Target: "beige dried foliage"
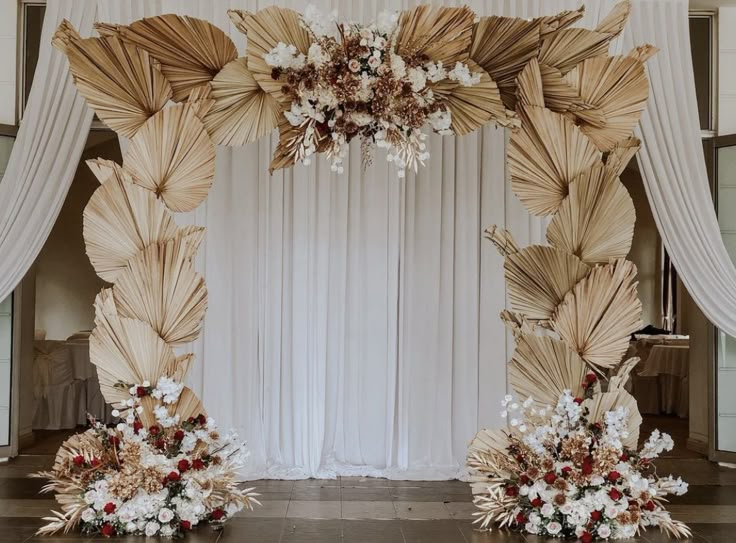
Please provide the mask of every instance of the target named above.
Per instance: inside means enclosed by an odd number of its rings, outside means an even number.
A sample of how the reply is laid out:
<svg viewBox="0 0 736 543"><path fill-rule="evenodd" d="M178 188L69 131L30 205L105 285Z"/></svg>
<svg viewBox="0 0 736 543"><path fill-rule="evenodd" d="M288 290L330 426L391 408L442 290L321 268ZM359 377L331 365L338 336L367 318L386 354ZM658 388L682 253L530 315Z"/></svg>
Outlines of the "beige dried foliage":
<svg viewBox="0 0 736 543"><path fill-rule="evenodd" d="M595 30L600 33L607 34L614 36L618 36L623 30L630 14L631 8L630 0L623 0L615 5L611 11L598 25Z"/></svg>
<svg viewBox="0 0 736 543"><path fill-rule="evenodd" d="M474 12L467 6L457 7L443 7L421 4L401 13L394 41L397 53L406 58L425 58L435 62L442 62L446 67L454 66L457 61L465 62L468 58L475 16Z"/></svg>
<svg viewBox="0 0 736 543"><path fill-rule="evenodd" d="M615 366L620 362L628 347L630 335L642 327L641 317L642 307L637 295L636 268L632 262L621 259L606 265L596 267L569 292L553 314L551 325L560 337L590 365L602 370Z"/></svg>
<svg viewBox="0 0 736 543"><path fill-rule="evenodd" d="M260 87L288 109L288 100L282 92L283 81L272 79L272 67L267 64L264 57L280 42L295 46L298 52L307 54L311 41L308 33L301 23L300 14L290 9L273 6L269 6L254 13L238 10L229 10L228 14L232 22L239 30L247 35L247 66Z"/></svg>
<svg viewBox="0 0 736 543"><path fill-rule="evenodd" d="M501 255L505 257L511 254L519 252L520 248L509 231L505 229L501 228L496 225L493 225L484 231L484 237L489 240L494 244Z"/></svg>
<svg viewBox="0 0 736 543"><path fill-rule="evenodd" d="M640 148L641 141L635 137L631 137L617 143L615 147L606 155L605 163L607 168L613 171L620 176Z"/></svg>
<svg viewBox="0 0 736 543"><path fill-rule="evenodd" d="M630 137L646 105L649 89L649 85L643 62L629 56L591 58L581 63L566 76L566 80L577 89L583 101L592 106L590 110L585 110L575 113L582 131L592 140L601 151L611 151L620 142Z"/></svg>
<svg viewBox="0 0 736 543"><path fill-rule="evenodd" d="M607 54L609 43L614 36L582 28L568 28L552 34L543 40L539 53L539 62L558 69L564 74L586 59Z"/></svg>
<svg viewBox="0 0 736 543"><path fill-rule="evenodd" d="M534 245L507 256L504 264L508 295L512 309L531 321L548 321L569 291L590 272L590 268L573 255L551 247Z"/></svg>
<svg viewBox="0 0 736 543"><path fill-rule="evenodd" d="M207 290L202 276L195 272L191 261L190 248L184 238L180 237L171 241L153 244L140 252L128 262L125 269L119 275L113 290L115 302L119 313L122 317L132 318L148 323L167 344L178 345L192 341L198 337L207 307Z"/></svg>
<svg viewBox="0 0 736 543"><path fill-rule="evenodd" d="M629 379L632 372L640 361L640 358L636 357L632 357L620 364L612 373L609 378L608 387L608 392L624 388Z"/></svg>
<svg viewBox="0 0 736 543"><path fill-rule="evenodd" d="M84 210L83 219L83 234L87 254L97 274L103 279L109 282L114 282L129 260L145 247L153 243L174 238L178 231L170 213L152 192L134 184L126 171L116 164L113 170L114 174L103 183L93 194Z"/></svg>
<svg viewBox="0 0 736 543"><path fill-rule="evenodd" d="M161 72L155 67L147 52L125 43L116 37L82 38L66 19L59 25L51 43L67 56L75 85L88 104L105 124L119 134L131 138L143 124L166 104L172 95L171 86Z"/></svg>
<svg viewBox="0 0 736 543"><path fill-rule="evenodd" d="M215 147L191 103L185 103L166 108L149 119L132 139L124 158L124 167L131 173L134 183L154 193L172 212L183 212L193 210L206 198L214 179L215 161Z"/></svg>
<svg viewBox="0 0 736 543"><path fill-rule="evenodd" d="M600 162L600 154L593 143L568 119L562 115L543 108L519 106L518 111L523 127L512 134L507 155L513 190L523 203L529 212L536 215L545 215L553 213L559 208L568 192L568 184L580 173Z"/></svg>
<svg viewBox="0 0 736 543"><path fill-rule="evenodd" d="M607 263L612 259L624 258L628 255L633 239L636 216L633 200L615 172L602 165L597 165L575 178L569 186L569 193L555 215L547 230L547 239L552 246L573 254L588 264Z"/></svg>
<svg viewBox="0 0 736 543"><path fill-rule="evenodd" d="M517 79L517 85L518 103L523 106L545 108L545 99L543 87L542 76L539 64L536 59L531 59L520 73Z"/></svg>
<svg viewBox="0 0 736 543"><path fill-rule="evenodd" d="M104 183L109 178L115 174L115 169L120 166L112 160L98 158L94 159L90 159L85 162L100 183Z"/></svg>
<svg viewBox="0 0 736 543"><path fill-rule="evenodd" d="M127 26L103 23L97 23L95 27L101 35L116 36L126 42L148 52L149 55L158 61L161 71L170 83L173 91L173 99L178 102L186 101L192 91L205 85L229 62L237 57L237 51L232 41L222 30L207 21L192 17L173 14L166 14L158 16L143 18Z"/></svg>
<svg viewBox="0 0 736 543"><path fill-rule="evenodd" d="M577 354L570 350L564 342L547 336L538 336L530 334L522 334L517 340L516 348L508 368L508 380L515 392L523 399L532 398L536 406L540 408L556 405L562 392L569 389L574 397L583 397L585 390L582 385L588 370L587 365Z"/></svg>
<svg viewBox="0 0 736 543"><path fill-rule="evenodd" d="M616 409L622 406L628 413L626 421L629 436L621 440L625 447L631 449L637 449L642 418L639 412L636 400L632 395L622 388L617 388L615 390L595 395L593 398L585 400L582 405L589 409L588 419L592 422L604 422L605 413Z"/></svg>
<svg viewBox="0 0 736 543"><path fill-rule="evenodd" d="M204 117L204 123L213 141L220 145L239 146L258 140L278 126L281 109L279 104L273 96L262 89L248 68L246 58L239 58L227 64L211 83L214 105Z"/></svg>

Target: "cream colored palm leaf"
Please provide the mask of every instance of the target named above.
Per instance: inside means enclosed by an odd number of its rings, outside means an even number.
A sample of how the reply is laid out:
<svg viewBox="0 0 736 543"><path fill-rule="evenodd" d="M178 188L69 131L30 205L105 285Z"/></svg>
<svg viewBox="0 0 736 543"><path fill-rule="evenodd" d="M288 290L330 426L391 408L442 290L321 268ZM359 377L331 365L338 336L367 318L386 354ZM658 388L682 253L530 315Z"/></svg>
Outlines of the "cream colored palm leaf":
<svg viewBox="0 0 736 543"><path fill-rule="evenodd" d="M509 169L512 179L512 188L530 213L537 215L545 215L553 213L558 209L568 192L568 185L579 173L600 162L600 154L593 143L568 119L562 115L543 108L519 106L518 111L522 121L521 128L512 134L508 154Z"/></svg>
<svg viewBox="0 0 736 543"><path fill-rule="evenodd" d="M514 354L509 363L508 374L509 382L517 394L523 399L532 398L538 407L555 406L564 390L570 390L574 397L583 397L585 389L581 386L588 371L586 363L562 341L546 336L538 336L531 334L523 334L518 338Z"/></svg>
<svg viewBox="0 0 736 543"><path fill-rule="evenodd" d="M177 227L163 203L157 200L153 193L132 183L128 174L120 167L116 165L113 175L95 191L84 210L83 219L83 234L87 254L97 274L103 279L109 282L114 282L129 260L145 247L153 243L174 238L177 234ZM190 233L197 236L197 230Z"/></svg>
<svg viewBox="0 0 736 543"><path fill-rule="evenodd" d="M555 33L543 40L539 53L539 62L558 69L564 74L568 72L578 64L586 59L599 56L606 55L611 39L615 36L582 28L568 28Z"/></svg>
<svg viewBox="0 0 736 543"><path fill-rule="evenodd" d="M620 364L611 375L609 378L608 389L609 392L619 389L624 388L630 377L631 373L640 361L640 358L636 357L632 357Z"/></svg>
<svg viewBox="0 0 736 543"><path fill-rule="evenodd" d="M544 37L557 31L561 30L570 26L582 18L585 12L585 5L580 5L582 6L575 10L566 10L554 15L544 16L534 19L534 21L539 21L540 25L540 33L542 37Z"/></svg>
<svg viewBox="0 0 736 543"><path fill-rule="evenodd" d="M223 145L238 146L255 141L269 133L278 126L281 109L275 98L261 88L248 68L246 58L239 58L227 64L211 83L214 105L204 117L204 123L214 143Z"/></svg>
<svg viewBox="0 0 736 543"><path fill-rule="evenodd" d="M630 261L621 259L606 265L596 267L569 292L553 314L551 325L560 337L589 364L601 370L615 366L620 362L628 347L630 335L642 327L641 317L642 307L637 295L636 268Z"/></svg>
<svg viewBox="0 0 736 543"><path fill-rule="evenodd" d="M490 121L494 121L503 126L508 126L516 120L513 112L507 111L501 99L498 87L485 70L472 61L466 62L472 73L479 73L481 78L479 83L471 86L466 86L447 78L432 86L432 91L447 107L451 114L451 128L456 135L465 135L474 131Z"/></svg>
<svg viewBox="0 0 736 543"><path fill-rule="evenodd" d="M493 225L484 231L484 237L489 240L494 244L501 255L505 257L511 254L519 252L520 248L513 238L512 234L508 230L501 228L496 225Z"/></svg>
<svg viewBox="0 0 736 543"><path fill-rule="evenodd" d="M591 58L581 63L566 76L567 81L577 89L583 101L594 107L591 111L575 112L582 130L596 145L602 151L610 151L615 148L616 144L630 137L646 105L649 89L643 62L629 56Z"/></svg>
<svg viewBox="0 0 736 543"><path fill-rule="evenodd" d="M119 316L112 293L109 289L103 289L97 297L95 303L95 328L90 337L90 360L96 366L102 393L106 401L117 406L131 397L127 387L120 384L138 385L146 381L155 384L161 376L170 374L176 365L176 356L172 349L147 323L134 319Z"/></svg>
<svg viewBox="0 0 736 543"><path fill-rule="evenodd" d="M588 419L591 422L598 422L605 423L605 414L610 411L614 411L619 407L623 407L627 412L627 420L628 437L621 440L625 448L634 450L637 449L641 423L642 419L636 400L632 395L622 388L618 388L613 391L597 394L593 398L585 400L582 405L588 408L589 412Z"/></svg>
<svg viewBox="0 0 736 543"><path fill-rule="evenodd" d="M184 387L178 400L172 406L171 410L173 414L179 415L180 420L186 420L191 417L196 417L201 414L206 416L208 414L200 400L192 390L188 387Z"/></svg>
<svg viewBox="0 0 736 543"><path fill-rule="evenodd" d="M113 24L99 23L94 26L103 35L114 35L126 42L148 52L150 56L158 61L161 71L170 83L173 91L173 99L178 102L185 101L192 90L205 85L229 62L237 57L237 50L232 41L221 29L204 20L192 17L173 14L166 14L140 19L127 26Z"/></svg>
<svg viewBox="0 0 736 543"><path fill-rule="evenodd" d="M506 257L504 266L507 283L507 290L512 309L532 321L546 321L551 318L555 310L570 290L590 272L590 268L575 256L552 247L533 245Z"/></svg>
<svg viewBox="0 0 736 543"><path fill-rule="evenodd" d="M631 137L617 143L615 147L606 155L605 166L620 176L623 172L631 160L639 150L641 142L637 137Z"/></svg>
<svg viewBox="0 0 736 543"><path fill-rule="evenodd" d="M273 67L267 64L264 58L278 43L282 43L295 46L298 52L306 55L308 51L311 41L309 34L302 24L300 14L290 9L273 6L269 6L254 13L238 10L229 10L228 14L231 20L239 30L247 35L247 65L254 78L262 89L274 97L278 102L288 106L288 101L282 91L283 81L272 79L272 73Z"/></svg>
<svg viewBox="0 0 736 543"><path fill-rule="evenodd" d="M539 64L536 59L531 59L520 73L517 79L517 85L518 103L526 107L530 107L545 108L545 99L541 72Z"/></svg>
<svg viewBox="0 0 736 543"><path fill-rule="evenodd" d="M76 87L101 120L114 131L126 137L132 137L143 124L166 104L172 95L171 85L153 63L147 52L127 44L115 37L91 38L82 39L68 21L62 21L53 38L53 45L66 54Z"/></svg>
<svg viewBox="0 0 736 543"><path fill-rule="evenodd" d="M149 119L132 139L124 158L124 167L132 174L134 183L150 191L160 198L171 211L178 212L190 211L198 206L206 197L214 179L215 157L215 148L204 126L191 104L185 103L166 108Z"/></svg>
<svg viewBox="0 0 736 543"><path fill-rule="evenodd" d="M636 217L634 205L631 197L614 172L601 165L597 165L576 177L569 186L569 193L552 220L547 230L547 239L552 246L573 254L588 264L607 263L612 259L623 258L627 256L631 247Z"/></svg>
<svg viewBox="0 0 736 543"><path fill-rule="evenodd" d="M114 161L100 158L86 160L85 162L100 183L104 183L109 178L115 174L115 169L120 166Z"/></svg>
<svg viewBox="0 0 736 543"><path fill-rule="evenodd" d="M623 30L628 20L630 14L631 6L630 0L623 0L615 5L611 11L598 25L595 30L598 32L614 36L618 36Z"/></svg>
<svg viewBox="0 0 736 543"><path fill-rule="evenodd" d="M398 27L394 41L397 53L406 58L426 59L433 62L441 62L450 70L458 61L465 62L469 57L475 13L468 7L440 7L422 4L402 12L399 20Z"/></svg>
<svg viewBox="0 0 736 543"><path fill-rule="evenodd" d="M148 323L166 343L176 345L192 341L198 337L207 307L207 290L202 276L194 271L191 259L189 246L184 238L180 237L171 241L152 244L137 254L119 275L113 290L116 305L121 316L136 319Z"/></svg>

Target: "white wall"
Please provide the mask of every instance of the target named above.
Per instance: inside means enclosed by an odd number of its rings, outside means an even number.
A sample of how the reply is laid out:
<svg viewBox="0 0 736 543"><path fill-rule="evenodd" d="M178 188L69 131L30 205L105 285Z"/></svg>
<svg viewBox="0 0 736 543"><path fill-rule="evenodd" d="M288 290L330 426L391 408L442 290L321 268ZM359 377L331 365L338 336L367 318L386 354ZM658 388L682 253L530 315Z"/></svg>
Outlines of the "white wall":
<svg viewBox="0 0 736 543"><path fill-rule="evenodd" d="M719 8L718 15L718 62L719 66L718 75L719 96L718 105L718 135L736 134L736 72L733 68L736 63L736 6L725 6Z"/></svg>
<svg viewBox="0 0 736 543"><path fill-rule="evenodd" d="M16 116L16 53L18 0L0 0L0 124L15 124Z"/></svg>

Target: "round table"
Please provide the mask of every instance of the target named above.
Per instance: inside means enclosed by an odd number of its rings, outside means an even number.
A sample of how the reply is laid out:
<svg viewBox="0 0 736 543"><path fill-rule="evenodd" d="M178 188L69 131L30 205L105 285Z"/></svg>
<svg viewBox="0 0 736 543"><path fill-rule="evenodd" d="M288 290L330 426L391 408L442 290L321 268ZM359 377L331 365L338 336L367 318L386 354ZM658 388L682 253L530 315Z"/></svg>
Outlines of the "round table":
<svg viewBox="0 0 736 543"><path fill-rule="evenodd" d="M639 389L640 394L636 394L637 388L636 381L634 385L635 396L640 397L644 384L647 380L651 385L655 380L658 389L657 394L658 413L675 414L683 418L688 417L689 405L689 345L659 344L653 346L637 374L637 378L640 384Z"/></svg>

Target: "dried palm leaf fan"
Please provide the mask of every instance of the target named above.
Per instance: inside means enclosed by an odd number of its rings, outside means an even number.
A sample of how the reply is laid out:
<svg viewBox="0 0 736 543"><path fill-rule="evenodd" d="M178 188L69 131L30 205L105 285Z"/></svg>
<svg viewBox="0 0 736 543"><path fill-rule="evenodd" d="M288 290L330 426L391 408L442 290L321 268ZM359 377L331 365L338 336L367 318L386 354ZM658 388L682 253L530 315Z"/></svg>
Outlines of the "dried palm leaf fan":
<svg viewBox="0 0 736 543"><path fill-rule="evenodd" d="M501 255L505 257L511 254L519 252L520 248L509 231L501 228L496 225L493 225L484 231L484 236L494 244Z"/></svg>
<svg viewBox="0 0 736 543"><path fill-rule="evenodd" d="M427 59L434 62L442 62L446 67L454 66L457 61L467 61L470 47L475 14L468 6L456 7L435 7L423 4L402 12L399 20L397 32L394 41L397 53L406 58Z"/></svg>
<svg viewBox="0 0 736 543"><path fill-rule="evenodd" d="M512 134L507 155L512 182L512 190L518 196L529 212L535 215L547 215L556 211L568 193L568 185L578 174L600 162L599 153L591 141L568 119L562 115L543 108L518 106L517 110L522 121L521 128Z"/></svg>
<svg viewBox="0 0 736 543"><path fill-rule="evenodd" d="M631 137L617 143L615 147L606 155L605 163L608 168L620 176L623 172L631 160L636 154L640 147L641 141L637 138Z"/></svg>
<svg viewBox="0 0 736 543"><path fill-rule="evenodd" d="M533 334L536 329L536 324L530 321L523 315L507 310L503 310L500 314L500 318L504 325L513 335L515 339L519 338L522 334Z"/></svg>
<svg viewBox="0 0 736 543"><path fill-rule="evenodd" d="M472 73L480 73L481 77L480 83L472 86L465 86L456 81L445 79L432 86L432 90L436 96L440 97L451 114L451 128L455 134L461 136L474 131L490 121L494 121L503 126L508 126L515 120L513 112L507 111L501 99L498 88L486 71L472 61L466 62Z"/></svg>
<svg viewBox="0 0 736 543"><path fill-rule="evenodd" d="M66 19L60 24L52 40L54 46L66 54L76 87L102 121L121 136L132 137L145 121L162 108L172 96L171 86L159 70L153 66L148 53L113 37L83 39Z"/></svg>
<svg viewBox="0 0 736 543"><path fill-rule="evenodd" d="M272 75L272 67L267 64L264 58L278 43L284 43L295 46L300 53L307 54L311 41L308 33L301 23L300 15L292 10L275 6L269 6L253 14L242 10L229 10L228 14L232 22L239 30L247 35L247 66L262 89L288 108L289 104L282 91L282 87L284 83L281 79L273 80Z"/></svg>
<svg viewBox="0 0 736 543"><path fill-rule="evenodd" d="M603 422L606 413L615 410L620 407L624 408L628 414L626 422L629 435L621 440L625 448L633 449L637 448L642 418L639 412L636 400L632 395L622 388L618 388L613 391L603 393L595 395L592 399L585 400L582 405L589 410L588 420L598 422Z"/></svg>
<svg viewBox="0 0 736 543"><path fill-rule="evenodd" d="M150 56L158 61L161 71L170 83L173 91L173 99L178 102L185 101L193 89L206 85L228 63L237 57L237 50L232 41L222 30L206 21L192 17L166 14L158 16L140 19L127 26L102 23L97 23L95 27L101 35L116 36L125 42L148 52Z"/></svg>
<svg viewBox="0 0 736 543"><path fill-rule="evenodd" d="M508 368L508 380L515 392L523 399L532 398L539 408L556 405L562 392L569 389L574 397L584 397L584 389L582 384L588 371L586 364L578 355L570 350L564 342L551 337L522 334L517 340L517 346Z"/></svg>
<svg viewBox="0 0 736 543"><path fill-rule="evenodd" d="M87 254L97 274L103 279L109 282L114 282L129 260L145 247L153 243L174 238L179 232L170 214L162 203L158 201L153 193L132 183L129 174L122 168L116 165L113 175L102 184L93 194L84 210L83 219L83 233ZM196 231L191 231L190 234L196 235Z"/></svg>
<svg viewBox="0 0 736 543"><path fill-rule="evenodd" d="M124 167L132 174L134 183L154 193L171 211L181 212L193 210L206 198L214 178L215 156L215 148L202 122L196 114L191 104L180 104L166 108L149 119L132 139L124 158Z"/></svg>
<svg viewBox="0 0 736 543"><path fill-rule="evenodd" d="M118 405L131 397L127 387L120 384L139 384L145 381L155 384L161 376L170 375L176 370L177 359L172 349L147 323L134 319L120 317L117 312L112 292L108 289L103 289L97 297L95 303L96 316L95 321L96 326L90 337L90 361L96 366L102 393L107 403ZM146 413L150 420L155 420L151 413Z"/></svg>
<svg viewBox="0 0 736 543"><path fill-rule="evenodd" d="M532 245L506 257L504 266L507 283L507 290L512 309L531 321L548 321L568 292L590 272L590 268L573 255L552 247Z"/></svg>
<svg viewBox="0 0 736 543"><path fill-rule="evenodd" d="M569 186L569 194L555 215L547 230L547 239L551 245L577 256L584 262L590 264L607 263L612 259L624 258L628 255L633 238L636 215L633 202L628 192L614 172L602 165L597 165L575 178Z"/></svg>
<svg viewBox="0 0 736 543"><path fill-rule="evenodd" d="M93 174L97 178L100 183L104 183L109 178L115 174L115 170L120 166L114 161L100 158L86 160L87 165Z"/></svg>
<svg viewBox="0 0 736 543"><path fill-rule="evenodd" d="M559 334L561 338L589 364L602 370L619 364L628 347L630 334L641 328L641 303L637 297L636 268L632 262L624 260L618 260L610 264L596 267L569 292L552 317L552 328Z"/></svg>
<svg viewBox="0 0 736 543"><path fill-rule="evenodd" d="M550 66L540 65L540 76L542 81L544 101L545 106L553 111L562 112L584 110L593 108L584 102L576 88L569 84L560 71L556 68Z"/></svg>
<svg viewBox="0 0 736 543"><path fill-rule="evenodd" d="M616 56L591 58L581 63L565 77L579 91L582 100L594 107L591 111L585 110L576 113L581 129L596 145L602 151L611 151L617 143L630 137L646 105L649 88L643 62L631 57Z"/></svg>
<svg viewBox="0 0 736 543"><path fill-rule="evenodd" d="M632 357L620 364L609 378L608 387L609 392L619 389L623 389L628 380L633 370L640 361L640 358L636 357Z"/></svg>
<svg viewBox="0 0 736 543"><path fill-rule="evenodd" d="M553 15L538 17L533 20L540 23L540 33L542 37L544 37L557 31L561 30L570 26L579 20L584 16L585 6L581 5L577 10L567 10Z"/></svg>
<svg viewBox="0 0 736 543"><path fill-rule="evenodd" d="M215 143L223 145L238 146L255 141L269 133L278 126L281 109L275 98L261 88L248 68L246 58L239 58L227 64L211 83L214 105L203 119L208 132Z"/></svg>
<svg viewBox="0 0 736 543"><path fill-rule="evenodd" d="M269 169L270 174L277 170L290 167L303 158L300 144L303 137L303 131L289 123L285 116L280 116L279 125L279 142L277 147L273 154ZM324 151L328 142L326 135L322 134L318 131L315 131L316 147L318 153Z"/></svg>
<svg viewBox="0 0 736 543"><path fill-rule="evenodd" d="M115 303L121 316L137 319L150 325L163 340L172 345L181 344L192 341L198 337L201 324L207 308L207 291L202 276L194 271L186 241L181 237L175 240L153 244L144 249L129 261L124 271L120 272L113 290Z"/></svg>
<svg viewBox="0 0 736 543"><path fill-rule="evenodd" d="M174 403L166 406L169 416L178 415L181 422L185 421L191 417L197 417L200 415L208 415L201 401L191 389L185 386L181 392L178 400ZM144 409L144 413L153 413L153 411L158 404L152 397L146 396L141 399L140 402ZM149 424L156 424L155 419Z"/></svg>

